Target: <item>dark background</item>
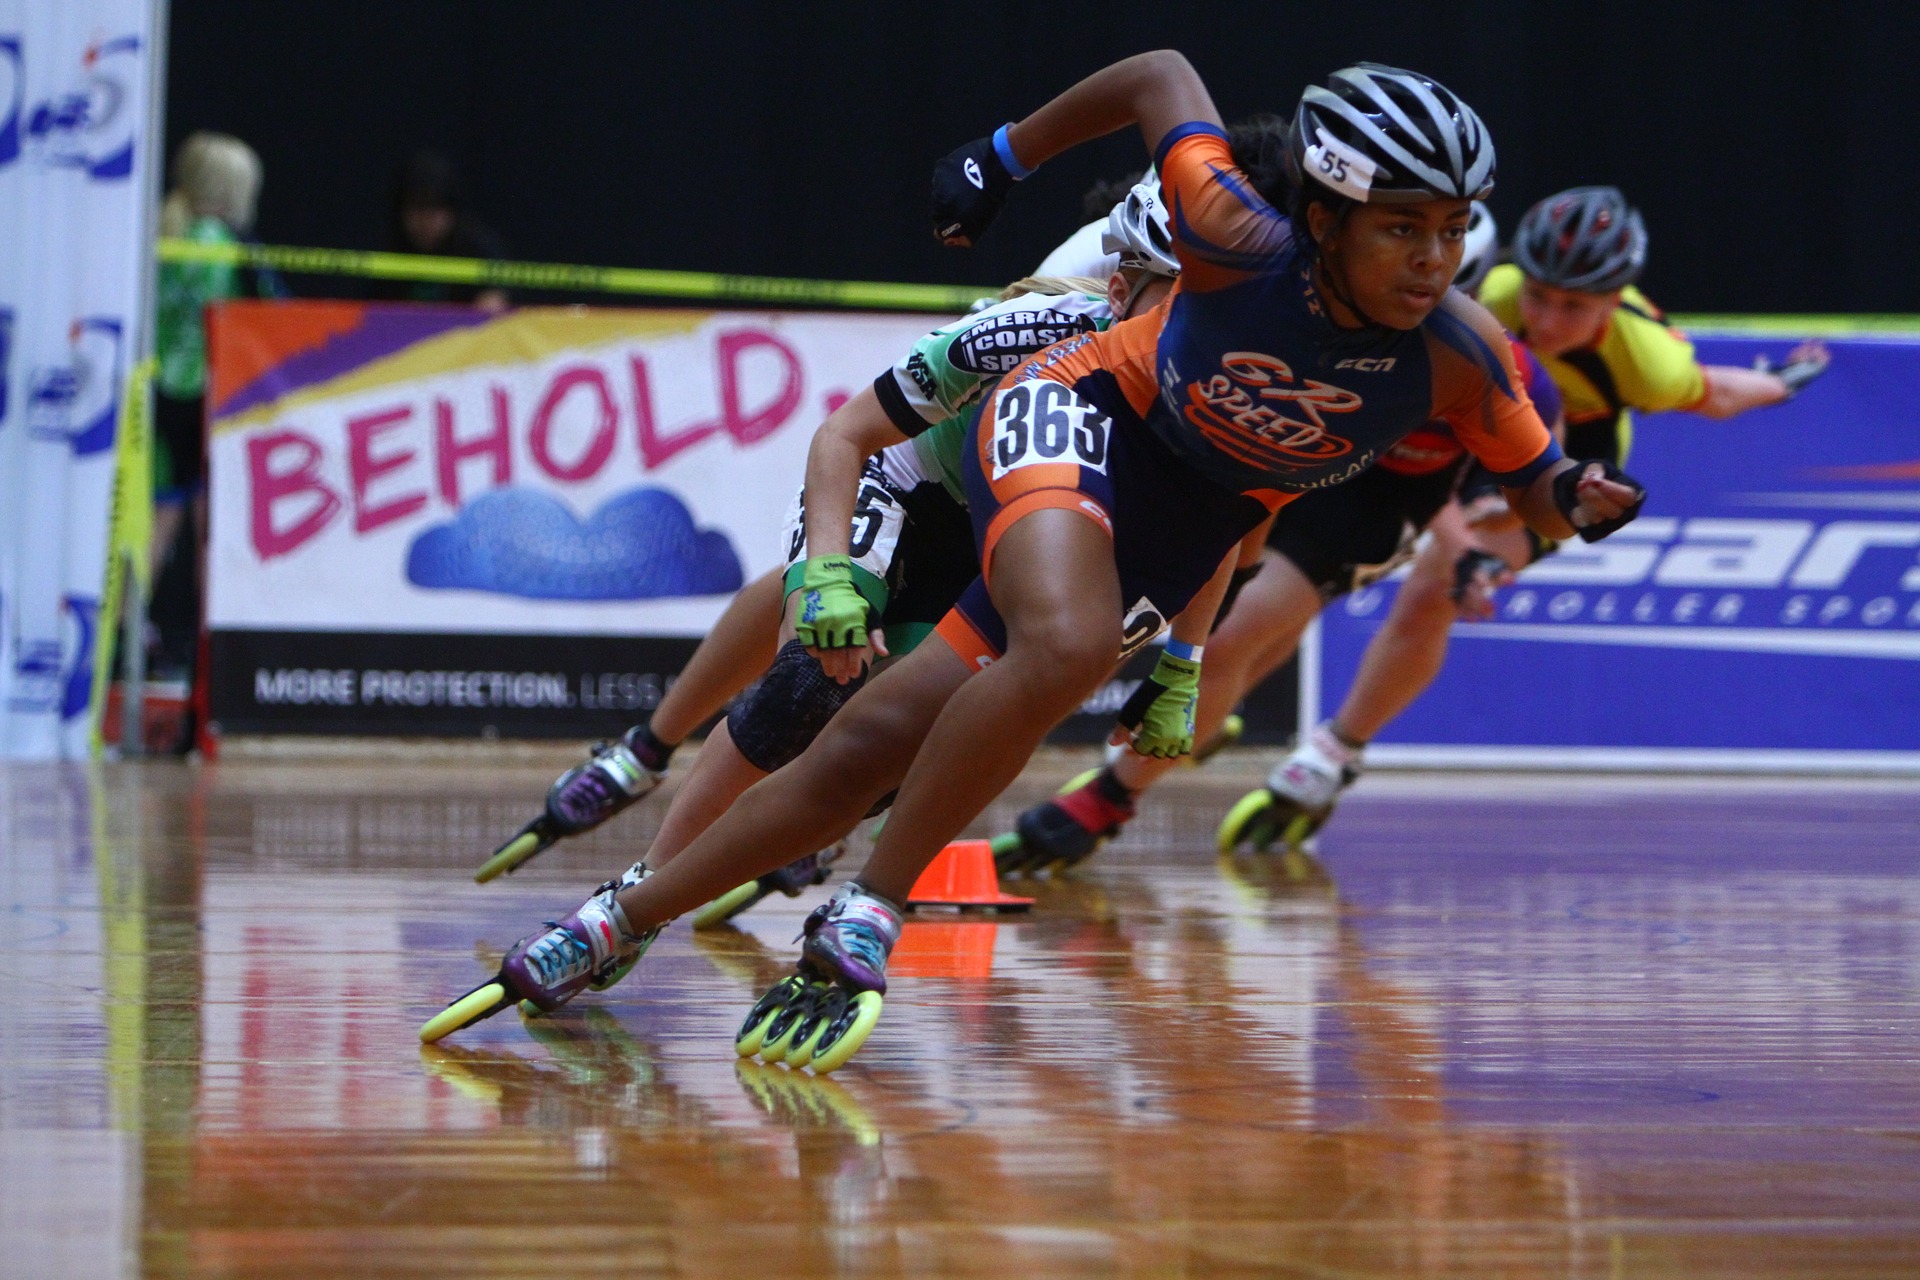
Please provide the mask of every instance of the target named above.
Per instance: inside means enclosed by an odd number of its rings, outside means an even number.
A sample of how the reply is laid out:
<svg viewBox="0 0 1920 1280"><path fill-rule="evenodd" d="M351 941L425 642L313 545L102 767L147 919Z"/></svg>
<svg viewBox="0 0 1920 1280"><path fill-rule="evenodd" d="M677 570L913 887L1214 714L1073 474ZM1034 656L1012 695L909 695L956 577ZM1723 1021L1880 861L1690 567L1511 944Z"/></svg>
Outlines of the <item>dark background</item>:
<svg viewBox="0 0 1920 1280"><path fill-rule="evenodd" d="M1507 230L1531 201L1569 184L1617 183L1645 210L1652 236L1646 290L1669 310L1764 311L1920 311L1920 88L1920 7L1907 4L1410 2L997 4L537 3L532 0L334 0L305 6L245 0L173 0L167 121L170 145L196 127L236 132L260 150L267 173L258 233L268 243L381 248L390 171L413 147L442 148L462 166L477 207L520 259L796 276L996 284L1025 273L1080 222L1081 193L1091 182L1144 164L1138 136L1120 135L1061 158L1021 187L985 244L972 254L940 250L926 226L926 178L932 161L1119 56L1165 45L1193 59L1226 117L1290 109L1305 81L1364 58L1426 70L1468 99L1493 129L1501 162L1493 208Z"/></svg>

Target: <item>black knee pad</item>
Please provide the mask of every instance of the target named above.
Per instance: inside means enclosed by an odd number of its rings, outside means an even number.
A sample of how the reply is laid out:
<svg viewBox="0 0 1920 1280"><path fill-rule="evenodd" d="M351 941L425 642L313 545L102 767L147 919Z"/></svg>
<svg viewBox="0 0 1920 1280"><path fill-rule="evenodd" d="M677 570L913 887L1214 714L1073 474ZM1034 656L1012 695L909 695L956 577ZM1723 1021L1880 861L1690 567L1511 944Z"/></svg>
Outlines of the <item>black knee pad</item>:
<svg viewBox="0 0 1920 1280"><path fill-rule="evenodd" d="M731 707L726 721L734 745L752 766L771 773L799 756L866 680L865 674L843 685L833 680L796 639L783 646L761 681Z"/></svg>

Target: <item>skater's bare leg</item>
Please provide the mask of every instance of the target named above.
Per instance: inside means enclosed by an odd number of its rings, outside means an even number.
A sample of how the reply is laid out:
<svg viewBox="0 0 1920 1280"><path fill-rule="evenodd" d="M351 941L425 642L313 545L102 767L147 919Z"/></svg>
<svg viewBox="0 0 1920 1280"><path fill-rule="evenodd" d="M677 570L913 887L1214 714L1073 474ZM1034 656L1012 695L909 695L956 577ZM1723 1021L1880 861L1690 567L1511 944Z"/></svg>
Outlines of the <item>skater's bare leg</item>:
<svg viewBox="0 0 1920 1280"><path fill-rule="evenodd" d="M896 787L946 702L972 673L953 649L936 635L872 680L846 704L801 756L750 788L706 830L688 842L668 866L642 884L621 892L620 905L636 929L666 922L750 880L825 847L848 833L880 797Z"/></svg>
<svg viewBox="0 0 1920 1280"><path fill-rule="evenodd" d="M644 861L657 872L672 862L696 836L710 827L743 793L768 775L748 762L734 745L724 720L707 736L694 763L673 796L670 807Z"/></svg>
<svg viewBox="0 0 1920 1280"><path fill-rule="evenodd" d="M1008 628L1007 654L967 682L940 715L900 786L900 794L859 881L873 893L900 902L932 858L1017 777L1044 736L1107 678L1117 654L1121 617L1119 585L1109 536L1098 524L1075 512L1047 508L1021 518L1001 538L994 554L993 599Z"/></svg>
<svg viewBox="0 0 1920 1280"><path fill-rule="evenodd" d="M1323 606L1315 587L1289 559L1268 553L1259 574L1246 584L1228 614L1208 640L1195 719L1197 743L1213 738L1239 701L1293 654L1305 629ZM1180 764L1181 760L1161 760L1126 752L1111 766L1116 777L1129 790L1138 794Z"/></svg>
<svg viewBox="0 0 1920 1280"><path fill-rule="evenodd" d="M662 743L675 746L721 709L770 665L778 648L783 604L781 573L775 570L747 584L734 597L654 711L648 727Z"/></svg>

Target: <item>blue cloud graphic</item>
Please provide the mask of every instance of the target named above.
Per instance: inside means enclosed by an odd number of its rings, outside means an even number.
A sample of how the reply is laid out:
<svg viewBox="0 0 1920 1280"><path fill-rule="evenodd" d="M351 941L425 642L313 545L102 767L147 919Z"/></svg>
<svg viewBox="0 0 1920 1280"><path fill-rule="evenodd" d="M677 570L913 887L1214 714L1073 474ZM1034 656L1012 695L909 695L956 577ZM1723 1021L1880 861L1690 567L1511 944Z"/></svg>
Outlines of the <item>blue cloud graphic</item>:
<svg viewBox="0 0 1920 1280"><path fill-rule="evenodd" d="M464 507L452 521L424 530L409 547L407 579L423 588L477 590L536 599L581 600L630 600L720 594L739 590L744 579L741 561L724 533L698 530L687 507L670 492L645 486L613 497L583 523L557 498L535 490L508 486L488 492Z"/></svg>

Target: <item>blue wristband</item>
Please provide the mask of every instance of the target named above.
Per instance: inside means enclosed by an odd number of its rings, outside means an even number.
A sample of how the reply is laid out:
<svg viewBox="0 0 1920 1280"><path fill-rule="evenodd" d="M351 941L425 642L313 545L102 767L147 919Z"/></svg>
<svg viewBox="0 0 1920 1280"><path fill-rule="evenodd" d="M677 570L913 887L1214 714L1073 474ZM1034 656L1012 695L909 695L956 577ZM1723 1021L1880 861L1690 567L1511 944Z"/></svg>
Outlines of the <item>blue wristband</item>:
<svg viewBox="0 0 1920 1280"><path fill-rule="evenodd" d="M1200 661L1204 647L1185 643L1169 637L1165 645L1165 651L1168 655L1181 659L1195 662Z"/></svg>
<svg viewBox="0 0 1920 1280"><path fill-rule="evenodd" d="M1014 153L1008 138L1009 125L1002 125L992 135L992 144L996 154L1012 178L1017 181L1022 180L1029 176L1034 170L1021 165Z"/></svg>

